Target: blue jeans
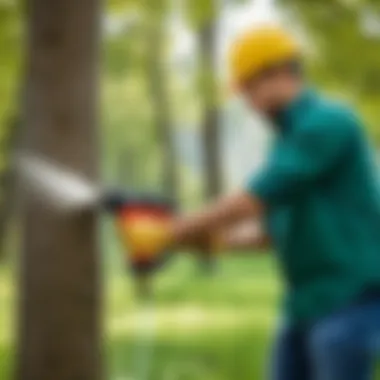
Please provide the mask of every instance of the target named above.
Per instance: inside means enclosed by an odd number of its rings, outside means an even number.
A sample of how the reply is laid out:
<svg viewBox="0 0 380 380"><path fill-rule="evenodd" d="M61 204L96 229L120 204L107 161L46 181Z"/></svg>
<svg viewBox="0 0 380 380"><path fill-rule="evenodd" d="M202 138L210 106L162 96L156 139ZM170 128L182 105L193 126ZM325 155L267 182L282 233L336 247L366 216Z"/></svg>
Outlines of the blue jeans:
<svg viewBox="0 0 380 380"><path fill-rule="evenodd" d="M380 299L351 307L345 311L320 321L311 328L302 331L291 325L284 326L278 337L273 358L271 380L373 380L377 355L380 351Z"/></svg>

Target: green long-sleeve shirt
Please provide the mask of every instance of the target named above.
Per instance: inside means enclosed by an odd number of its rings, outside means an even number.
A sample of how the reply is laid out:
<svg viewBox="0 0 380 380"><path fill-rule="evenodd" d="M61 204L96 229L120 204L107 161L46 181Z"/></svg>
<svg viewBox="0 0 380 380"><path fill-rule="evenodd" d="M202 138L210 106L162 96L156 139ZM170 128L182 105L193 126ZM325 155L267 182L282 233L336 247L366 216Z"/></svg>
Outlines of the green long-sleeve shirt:
<svg viewBox="0 0 380 380"><path fill-rule="evenodd" d="M363 292L372 287L380 287L380 195L374 164L367 139L360 123L350 109L342 105L323 99L308 89L293 104L276 119L278 134L271 153L263 170L249 181L247 190L266 204L268 232L272 239L280 261L287 287L287 305L290 316L298 323L307 323L348 306Z"/></svg>

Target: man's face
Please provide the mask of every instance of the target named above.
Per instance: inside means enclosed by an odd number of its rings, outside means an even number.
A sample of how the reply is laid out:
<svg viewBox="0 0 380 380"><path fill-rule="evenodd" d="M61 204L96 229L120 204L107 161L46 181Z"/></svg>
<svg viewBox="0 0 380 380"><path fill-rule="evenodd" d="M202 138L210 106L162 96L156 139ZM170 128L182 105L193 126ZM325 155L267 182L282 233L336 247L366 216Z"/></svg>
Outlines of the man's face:
<svg viewBox="0 0 380 380"><path fill-rule="evenodd" d="M248 106L269 116L276 112L284 106L287 91L290 87L294 78L287 72L280 70L274 70L265 72L254 78L242 88L242 95Z"/></svg>

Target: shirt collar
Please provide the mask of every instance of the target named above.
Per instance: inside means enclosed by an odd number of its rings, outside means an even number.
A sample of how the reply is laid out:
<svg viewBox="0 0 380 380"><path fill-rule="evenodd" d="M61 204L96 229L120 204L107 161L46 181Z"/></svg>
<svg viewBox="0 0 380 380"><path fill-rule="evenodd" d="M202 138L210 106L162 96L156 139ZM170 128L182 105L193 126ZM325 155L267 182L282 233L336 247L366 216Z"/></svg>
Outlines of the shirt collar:
<svg viewBox="0 0 380 380"><path fill-rule="evenodd" d="M308 88L302 90L300 94L283 110L278 113L274 118L274 123L279 127L281 131L285 132L291 128L297 118L304 113L305 109L316 99L316 93L312 90Z"/></svg>

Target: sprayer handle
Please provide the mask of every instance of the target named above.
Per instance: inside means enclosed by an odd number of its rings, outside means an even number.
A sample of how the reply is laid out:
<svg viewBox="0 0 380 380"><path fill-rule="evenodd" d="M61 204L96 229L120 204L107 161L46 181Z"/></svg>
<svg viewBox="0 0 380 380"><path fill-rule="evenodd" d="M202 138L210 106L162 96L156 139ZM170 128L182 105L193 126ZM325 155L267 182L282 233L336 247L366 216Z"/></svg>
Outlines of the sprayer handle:
<svg viewBox="0 0 380 380"><path fill-rule="evenodd" d="M177 208L175 202L167 197L160 195L145 193L140 193L124 192L115 190L117 191L106 191L102 198L101 203L104 209L109 212L118 213L122 209L133 207L143 207L162 210L172 213L175 213Z"/></svg>

